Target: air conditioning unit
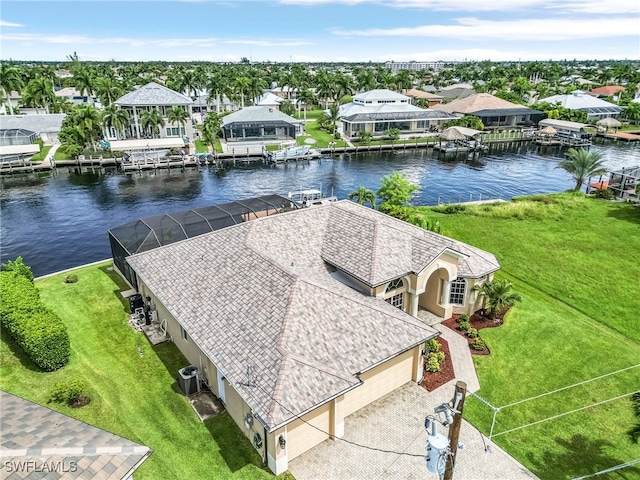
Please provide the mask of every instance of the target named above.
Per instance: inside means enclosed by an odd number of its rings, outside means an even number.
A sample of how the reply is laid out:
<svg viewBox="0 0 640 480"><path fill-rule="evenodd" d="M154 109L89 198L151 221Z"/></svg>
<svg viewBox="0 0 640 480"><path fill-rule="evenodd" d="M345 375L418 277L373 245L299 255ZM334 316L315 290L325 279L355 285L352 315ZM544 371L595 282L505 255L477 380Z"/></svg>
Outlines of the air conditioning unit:
<svg viewBox="0 0 640 480"><path fill-rule="evenodd" d="M190 365L190 366L183 368L179 370L178 381L180 388L184 395L188 397L200 391L199 378L199 372L197 367Z"/></svg>

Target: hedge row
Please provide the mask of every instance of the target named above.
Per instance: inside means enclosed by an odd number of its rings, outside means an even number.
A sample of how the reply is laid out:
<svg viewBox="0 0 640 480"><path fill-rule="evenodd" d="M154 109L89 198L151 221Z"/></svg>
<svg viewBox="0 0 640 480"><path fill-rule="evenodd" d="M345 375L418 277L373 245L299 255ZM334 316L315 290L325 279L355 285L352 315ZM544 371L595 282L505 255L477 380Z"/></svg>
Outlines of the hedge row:
<svg viewBox="0 0 640 480"><path fill-rule="evenodd" d="M0 321L17 343L34 363L44 371L51 371L59 369L67 363L70 355L70 344L66 327L58 316L44 306L39 297L37 289L29 279L15 271L0 271L0 278Z"/></svg>

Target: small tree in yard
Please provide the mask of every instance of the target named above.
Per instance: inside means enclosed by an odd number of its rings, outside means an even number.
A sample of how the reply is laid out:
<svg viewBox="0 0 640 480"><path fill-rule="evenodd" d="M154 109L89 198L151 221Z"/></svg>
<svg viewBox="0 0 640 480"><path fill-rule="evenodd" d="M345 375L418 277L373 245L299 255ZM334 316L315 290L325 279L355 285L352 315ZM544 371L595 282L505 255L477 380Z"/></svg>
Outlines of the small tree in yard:
<svg viewBox="0 0 640 480"><path fill-rule="evenodd" d="M358 189L352 192L348 196L349 200L353 200L357 203L361 205L368 203L375 209L376 205L375 193L373 191L362 186L361 185Z"/></svg>
<svg viewBox="0 0 640 480"><path fill-rule="evenodd" d="M385 131L385 134L389 140L393 143L399 139L400 134L400 130L397 128L390 128Z"/></svg>
<svg viewBox="0 0 640 480"><path fill-rule="evenodd" d="M372 133L365 130L360 130L357 135L360 141L361 141L366 144L369 144L372 138Z"/></svg>
<svg viewBox="0 0 640 480"><path fill-rule="evenodd" d="M380 211L387 213L397 207L405 207L411 200L415 193L419 188L419 186L410 182L404 174L395 171L381 179L381 186L376 195L383 200L380 205Z"/></svg>
<svg viewBox="0 0 640 480"><path fill-rule="evenodd" d="M567 158L559 163L558 167L563 169L573 176L576 181L576 185L574 189L578 192L588 177L603 174L607 171L602 162L602 153L598 151L591 151L584 149L578 149L570 148L567 152Z"/></svg>
<svg viewBox="0 0 640 480"><path fill-rule="evenodd" d="M507 307L512 305L516 302L522 301L521 296L513 291L513 284L507 280L492 280L476 286L472 289L477 292L484 300L484 308L485 312L490 319L495 318L495 315Z"/></svg>

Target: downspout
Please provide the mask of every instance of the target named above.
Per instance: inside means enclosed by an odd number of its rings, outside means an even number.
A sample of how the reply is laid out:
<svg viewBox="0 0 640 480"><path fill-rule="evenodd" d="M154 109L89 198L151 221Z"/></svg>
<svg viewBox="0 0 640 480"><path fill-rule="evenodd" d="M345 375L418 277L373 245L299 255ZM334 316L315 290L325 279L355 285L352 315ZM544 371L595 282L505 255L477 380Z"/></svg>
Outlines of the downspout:
<svg viewBox="0 0 640 480"><path fill-rule="evenodd" d="M263 424L264 444L264 454L263 467L268 467L268 457L267 459L268 451L268 445L267 430L265 425Z"/></svg>

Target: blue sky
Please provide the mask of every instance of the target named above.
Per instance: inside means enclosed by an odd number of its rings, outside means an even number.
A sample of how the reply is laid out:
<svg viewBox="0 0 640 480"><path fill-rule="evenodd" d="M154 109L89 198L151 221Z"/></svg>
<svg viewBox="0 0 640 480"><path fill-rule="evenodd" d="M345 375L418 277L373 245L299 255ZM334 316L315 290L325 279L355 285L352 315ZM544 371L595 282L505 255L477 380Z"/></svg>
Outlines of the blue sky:
<svg viewBox="0 0 640 480"><path fill-rule="evenodd" d="M103 1L91 0L73 2L59 1L3 0L0 15L0 58L26 60L62 60L75 51L82 60L114 60L127 61L168 60L238 61L242 56L257 61L329 61L482 60L640 59L640 0L264 0L260 1L184 0Z"/></svg>

